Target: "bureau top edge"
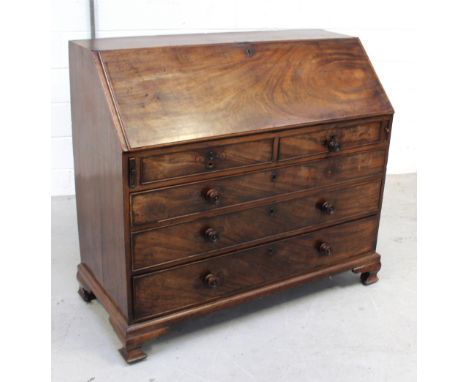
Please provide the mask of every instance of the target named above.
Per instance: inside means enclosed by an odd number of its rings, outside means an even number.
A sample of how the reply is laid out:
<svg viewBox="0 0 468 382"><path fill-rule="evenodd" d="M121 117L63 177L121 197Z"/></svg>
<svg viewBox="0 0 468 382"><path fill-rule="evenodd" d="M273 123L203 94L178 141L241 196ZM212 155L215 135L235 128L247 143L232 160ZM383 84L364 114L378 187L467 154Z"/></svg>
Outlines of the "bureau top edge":
<svg viewBox="0 0 468 382"><path fill-rule="evenodd" d="M180 46L243 43L254 43L279 41L283 42L290 41L300 41L330 39L347 39L356 37L328 31L321 29L286 29L282 30L265 30L234 32L186 34L175 34L143 36L121 37L102 38L94 39L72 40L72 42L92 51L103 51L159 47Z"/></svg>

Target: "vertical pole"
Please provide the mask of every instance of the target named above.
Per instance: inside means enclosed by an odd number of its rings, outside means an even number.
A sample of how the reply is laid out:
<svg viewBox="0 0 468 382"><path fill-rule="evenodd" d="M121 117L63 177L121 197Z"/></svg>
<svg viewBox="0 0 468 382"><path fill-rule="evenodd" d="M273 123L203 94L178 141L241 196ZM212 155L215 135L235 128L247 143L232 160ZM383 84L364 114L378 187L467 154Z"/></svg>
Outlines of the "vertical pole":
<svg viewBox="0 0 468 382"><path fill-rule="evenodd" d="M95 29L95 11L94 0L89 0L90 18L91 40L96 38Z"/></svg>

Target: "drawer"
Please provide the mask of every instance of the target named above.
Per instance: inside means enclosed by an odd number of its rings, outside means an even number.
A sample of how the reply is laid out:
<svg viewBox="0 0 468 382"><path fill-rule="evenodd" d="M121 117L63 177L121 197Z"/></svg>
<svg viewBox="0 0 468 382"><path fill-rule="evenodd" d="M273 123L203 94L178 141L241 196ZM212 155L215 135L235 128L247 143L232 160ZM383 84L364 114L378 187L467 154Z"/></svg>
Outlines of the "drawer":
<svg viewBox="0 0 468 382"><path fill-rule="evenodd" d="M134 303L134 314L136 319L159 315L202 304L297 275L304 274L317 269L337 264L344 259L374 251L377 232L377 217L371 217L321 230L307 234L242 251L213 258L170 269L133 277Z"/></svg>
<svg viewBox="0 0 468 382"><path fill-rule="evenodd" d="M131 194L131 220L134 227L139 225L158 222L177 217L265 198L285 193L325 186L351 179L379 174L383 172L385 165L385 151L373 151L369 152L332 157L307 163L237 176L228 177L138 193Z"/></svg>
<svg viewBox="0 0 468 382"><path fill-rule="evenodd" d="M224 215L200 219L186 223L136 233L132 235L133 269L137 270L155 265L168 265L179 260L191 258L212 253L238 245L294 230L316 225L331 224L337 221L376 212L379 206L380 190L381 181L381 180L337 190L324 190L316 192L306 197L278 202Z"/></svg>
<svg viewBox="0 0 468 382"><path fill-rule="evenodd" d="M285 137L280 139L280 144L279 159L281 160L321 154L329 152L335 152L366 145L375 144L381 142L382 130L381 122L373 122L369 123L363 123L346 127L337 127L333 126L313 131L313 132Z"/></svg>
<svg viewBox="0 0 468 382"><path fill-rule="evenodd" d="M141 183L148 183L160 180L199 174L221 170L258 164L272 161L273 153L273 139L265 139L256 141L226 145L215 145L209 148L184 151L157 155L141 158Z"/></svg>

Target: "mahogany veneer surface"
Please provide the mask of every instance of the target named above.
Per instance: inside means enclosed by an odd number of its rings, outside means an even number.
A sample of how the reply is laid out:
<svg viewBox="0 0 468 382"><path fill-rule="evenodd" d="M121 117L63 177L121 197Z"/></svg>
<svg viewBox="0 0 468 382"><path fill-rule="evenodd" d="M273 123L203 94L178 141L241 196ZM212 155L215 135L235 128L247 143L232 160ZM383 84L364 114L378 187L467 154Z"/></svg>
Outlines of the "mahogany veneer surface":
<svg viewBox="0 0 468 382"><path fill-rule="evenodd" d="M108 311L112 325L123 344L121 354L130 364L146 357L140 345L167 332L178 321L217 310L288 287L347 270L358 272L365 285L376 282L381 256L375 253L393 114L392 107L358 38L317 30L298 30L142 37L71 41L69 47L75 176L81 260L78 270L81 297L86 301L97 298Z"/></svg>

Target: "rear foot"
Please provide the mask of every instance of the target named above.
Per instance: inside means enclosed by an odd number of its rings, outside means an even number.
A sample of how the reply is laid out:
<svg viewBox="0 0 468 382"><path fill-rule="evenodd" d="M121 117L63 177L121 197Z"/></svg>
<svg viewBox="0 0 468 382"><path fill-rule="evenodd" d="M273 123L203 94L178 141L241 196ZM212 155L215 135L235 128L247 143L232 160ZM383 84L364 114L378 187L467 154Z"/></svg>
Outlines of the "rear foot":
<svg viewBox="0 0 468 382"><path fill-rule="evenodd" d="M92 292L87 290L83 287L80 287L78 291L78 293L83 300L88 303L95 299L96 299L96 297Z"/></svg>

